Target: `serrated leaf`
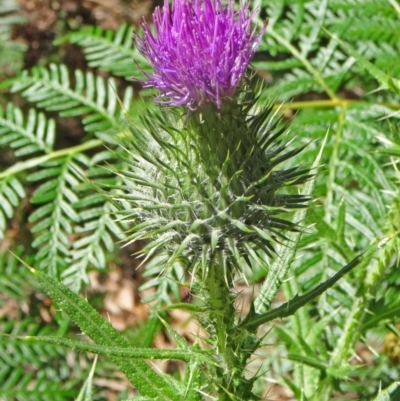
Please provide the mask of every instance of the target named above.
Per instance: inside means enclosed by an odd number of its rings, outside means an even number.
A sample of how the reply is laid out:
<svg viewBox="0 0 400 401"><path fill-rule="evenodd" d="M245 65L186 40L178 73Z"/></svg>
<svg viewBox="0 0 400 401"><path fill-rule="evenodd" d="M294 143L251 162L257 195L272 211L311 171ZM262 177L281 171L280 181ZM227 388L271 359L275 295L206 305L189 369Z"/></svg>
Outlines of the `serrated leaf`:
<svg viewBox="0 0 400 401"><path fill-rule="evenodd" d="M61 283L57 282L53 279L27 265L21 259L20 262L25 264L36 278L44 291L52 298L54 302L76 322L83 332L93 339L98 344L104 346L119 346L125 348L129 348L129 344L125 338L116 330L112 327L111 323L106 320L100 315L84 300ZM119 368L138 389L143 395L164 400L176 400L176 391L162 376L158 375L143 361L138 360L134 362L128 361L118 357L112 358Z"/></svg>

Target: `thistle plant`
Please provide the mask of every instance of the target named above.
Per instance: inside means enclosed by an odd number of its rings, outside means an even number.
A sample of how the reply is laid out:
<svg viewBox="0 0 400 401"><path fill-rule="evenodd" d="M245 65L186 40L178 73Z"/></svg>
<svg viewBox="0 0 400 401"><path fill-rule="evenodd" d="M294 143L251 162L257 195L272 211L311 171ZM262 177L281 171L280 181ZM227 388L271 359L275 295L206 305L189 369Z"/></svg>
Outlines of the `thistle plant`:
<svg viewBox="0 0 400 401"><path fill-rule="evenodd" d="M36 188L30 201L36 206L29 218L34 239L35 256L24 262L25 254L18 250L15 257L0 258L1 274L13 273L17 263L27 266L53 301L62 326L55 337L34 327L26 333L7 324L7 352L0 352L0 359L11 350L19 366L26 349L39 349L37 342L57 348L52 355L63 358L62 347L100 355L112 361L135 387L140 401L262 400L261 381L276 381L292 390L294 400L329 401L338 393L356 389L362 400L377 394L376 401L395 399L400 386L392 369L381 361L373 368L353 364L357 344L368 343L368 334L375 329L392 331L389 350L396 361L396 318L400 310L397 267L399 218L398 163L400 144L398 127L385 125L400 90L400 80L381 71L377 49L361 57L341 36L349 25L337 27L338 2L318 1L295 2L275 1L258 2L226 0L167 0L154 10L152 24L143 18L139 32L125 25L114 34L93 27L74 32L61 39L84 47L89 66L130 80L121 100L117 98L118 81L77 70L70 89L68 70L63 66L38 67L4 84L45 110L64 116L81 117L89 139L71 148L54 150L57 123L32 109L25 120L22 110L11 104L0 115L0 145L11 147L22 160L0 173L0 234L25 192L21 182L27 169L37 169L26 178ZM78 292L88 280L87 271L104 269L121 246L140 241L141 249L130 257L139 259L149 280L142 288L157 287L150 300L151 315L139 340L131 341L96 312ZM192 344L171 328L167 312L172 309L188 310L201 328ZM185 364L183 376L162 374L147 361L154 359L180 360ZM176 344L175 349L150 349L158 325L165 329ZM343 99L345 85L362 85L374 100ZM141 111L130 86L133 77L152 94ZM92 400L92 380L105 358L98 359L77 399ZM92 341L71 338L73 331L60 311L66 313ZM17 375L1 372L8 380L2 396L9 400ZM255 68L271 71L275 81L265 85ZM247 287L252 294L245 308L240 302L240 289ZM259 370L250 365L272 343ZM181 286L190 289L191 302L180 302ZM38 389L32 399L54 399ZM68 400L73 385L56 399ZM347 5L351 22L358 6ZM372 79L379 82L381 92L375 94ZM276 307L278 294L286 300ZM318 100L308 100L310 90Z"/></svg>
<svg viewBox="0 0 400 401"><path fill-rule="evenodd" d="M144 83L144 87L154 87L159 93L156 99L163 106L160 116L146 117L145 130L132 128L132 147L127 169L124 173L125 193L115 198L123 203L122 218L131 227L128 241L149 240L143 251L145 260L158 253L163 255L162 264L166 276L175 263L181 264L192 278L192 290L202 303L199 319L209 335L207 341L215 351L213 368L209 373L221 400L255 399L252 390L253 379L245 379L244 374L248 359L260 345L260 339L239 324L235 301L235 281L256 264L268 271L269 259L276 256L275 247L287 239L287 233L300 231L301 227L291 220L293 209L306 207L309 196L296 193L292 188L307 181L312 175L307 167L281 167L305 147L290 148L289 129L276 114L270 104L259 105L257 89L251 86L251 77L244 75L265 29L265 24L258 32L252 25L249 4L243 4L237 12L233 1L194 0L175 0L171 9L168 1L154 12L154 34L143 21L143 38L135 34L135 40L143 56L148 59L154 70Z"/></svg>

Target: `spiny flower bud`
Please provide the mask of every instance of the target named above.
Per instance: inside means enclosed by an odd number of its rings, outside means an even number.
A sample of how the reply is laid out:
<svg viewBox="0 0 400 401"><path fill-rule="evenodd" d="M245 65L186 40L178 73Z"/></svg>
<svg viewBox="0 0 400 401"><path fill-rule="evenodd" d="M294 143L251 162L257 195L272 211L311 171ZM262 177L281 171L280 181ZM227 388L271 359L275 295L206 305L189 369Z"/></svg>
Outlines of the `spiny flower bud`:
<svg viewBox="0 0 400 401"><path fill-rule="evenodd" d="M133 151L131 155L129 170L121 173L125 177L126 191L118 197L123 201L127 201L124 220L131 225L128 241L135 241L145 239L149 241L142 251L148 258L161 252L165 256L164 265L166 269L176 262L180 262L190 270L206 273L208 262L218 255L222 271L242 272L245 264L251 268L256 264L266 265L267 256L271 257L274 252L274 243L284 240L286 231L297 231L299 227L282 216L295 209L305 207L310 198L294 193L285 192L288 188L301 184L310 178L309 170L297 168L278 169L280 165L300 152L304 146L288 151L288 144L281 140L287 130L276 121L271 106L258 111L253 117L247 109L238 118L244 123L237 126L232 138L237 138L240 132L247 136L248 145L243 150L240 142L235 150L226 152L224 161L217 155L219 148L210 146L209 161L205 160L205 147L203 153L199 148L197 127L193 128L193 124L186 125L178 110L163 110L161 116L152 115L146 120L147 129L135 130L132 141Z"/></svg>
<svg viewBox="0 0 400 401"><path fill-rule="evenodd" d="M234 0L228 0L224 6L221 0L174 0L170 9L168 0L165 0L163 8L157 7L153 15L155 33L152 32L144 19L142 25L144 31L143 38L135 34L135 41L140 51L150 62L154 71L145 83L145 87L154 87L160 91L157 101L162 104L172 106L185 106L191 110L199 108L209 101L220 109L224 100L232 98L256 50L265 30L265 26L258 34L250 22L254 14L249 9L249 3L241 4L239 9L235 11Z"/></svg>

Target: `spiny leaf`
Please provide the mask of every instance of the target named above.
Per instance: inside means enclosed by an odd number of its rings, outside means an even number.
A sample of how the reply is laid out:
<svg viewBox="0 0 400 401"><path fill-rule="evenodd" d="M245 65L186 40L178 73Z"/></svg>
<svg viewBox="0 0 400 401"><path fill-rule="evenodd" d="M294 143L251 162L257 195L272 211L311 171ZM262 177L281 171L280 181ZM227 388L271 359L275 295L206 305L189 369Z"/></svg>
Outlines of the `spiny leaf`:
<svg viewBox="0 0 400 401"><path fill-rule="evenodd" d="M117 330L112 327L111 323L107 321L100 315L84 300L61 283L57 282L53 279L27 265L20 259L21 263L25 264L34 275L45 292L51 297L58 307L68 314L77 323L81 330L95 341L98 345L105 346L117 346L125 348L129 348L129 343ZM153 397L154 399L171 400L176 400L176 391L166 379L155 373L146 362L137 359L134 363L120 357L112 357L111 359L115 362L121 371L126 374L127 378L136 386L143 395Z"/></svg>
<svg viewBox="0 0 400 401"><path fill-rule="evenodd" d="M373 244L363 253L359 255L337 273L316 288L301 296L295 296L295 298L285 303L279 307L271 311L261 315L250 316L240 325L248 328L251 330L262 324L277 318L283 318L292 315L300 308L319 296L324 292L331 287L346 274L354 268L362 263L367 263L378 248L380 248L387 238Z"/></svg>
<svg viewBox="0 0 400 401"><path fill-rule="evenodd" d="M181 360L185 362L188 362L195 359L203 363L208 360L206 357L206 352L199 352L192 349L192 347L188 347L186 341L184 347L179 347L182 349L165 349L122 347L96 345L85 341L69 339L66 338L43 335L44 336L16 336L14 337L20 340L35 343L52 345L64 347L73 351L86 352L112 357L135 359L164 359Z"/></svg>
<svg viewBox="0 0 400 401"><path fill-rule="evenodd" d="M380 391L378 395L375 397L373 401L396 401L400 395L400 382L394 382L384 390Z"/></svg>

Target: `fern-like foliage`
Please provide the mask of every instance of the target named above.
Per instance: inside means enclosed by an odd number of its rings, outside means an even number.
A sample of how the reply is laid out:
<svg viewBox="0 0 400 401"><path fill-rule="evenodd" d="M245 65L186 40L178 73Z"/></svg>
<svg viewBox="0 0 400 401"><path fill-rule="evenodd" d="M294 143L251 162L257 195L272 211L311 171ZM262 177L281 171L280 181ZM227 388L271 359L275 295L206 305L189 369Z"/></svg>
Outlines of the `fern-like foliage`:
<svg viewBox="0 0 400 401"><path fill-rule="evenodd" d="M61 271L63 271L69 263L69 237L73 232L72 223L77 223L79 220L78 216L72 205L77 202L78 198L74 191L78 187L81 180L79 173L82 170L79 165L80 157L67 157L62 159L44 164L39 172L34 173L29 176L29 180L34 182L46 179L45 183L39 186L33 195L31 202L35 205L41 205L29 216L29 221L35 224L32 231L37 235L35 240L32 245L41 248L36 255L37 267L48 269L50 274L57 277Z"/></svg>
<svg viewBox="0 0 400 401"><path fill-rule="evenodd" d="M25 118L23 113L20 109L9 103L5 112L0 109L0 145L10 145L14 150L16 156L20 157L30 155L37 152L49 153L53 148L55 137L55 124L53 119L47 119L43 113L39 113L34 109L29 110L27 118Z"/></svg>
<svg viewBox="0 0 400 401"><path fill-rule="evenodd" d="M32 167L41 167L28 176L28 182L37 187L30 201L36 206L28 221L33 222L32 231L35 238L32 245L39 250L35 255L38 268L45 269L55 276L60 277L62 272L66 280L77 289L87 280L87 268L94 267L103 270L106 266L105 250L114 251L114 239L121 230L111 217L111 205L101 196L96 194L93 185L97 182L105 184L110 180L115 183L114 174L98 165L117 162L118 157L111 152L102 152L90 158L83 153L88 149L102 147L103 140L113 145L116 141L116 136L123 134L124 126L122 119L130 108L133 91L130 86L125 90L122 101L118 100L118 88L114 79L105 79L90 72L75 71L74 86L71 88L70 73L65 66L50 65L49 69L37 68L13 80L11 90L20 93L38 107L65 117L83 116L84 130L102 139L84 143L74 151L57 151L53 148L57 130L54 120L46 118L44 113L31 109L26 118L22 111L11 104L0 115L0 144L14 149L14 155L23 161L3 172L0 184L0 196L3 201L0 207L0 231L4 237L7 219L12 218L14 209L26 194L18 178L19 174Z"/></svg>
<svg viewBox="0 0 400 401"><path fill-rule="evenodd" d="M1 24L0 31L0 37L4 40L10 36L10 32L13 25L18 24L25 20L20 16L17 13L19 9L18 3L13 0L4 0L0 7Z"/></svg>
<svg viewBox="0 0 400 401"><path fill-rule="evenodd" d="M4 235L7 227L7 220L12 218L14 213L14 209L18 206L21 200L25 198L25 191L19 180L14 177L0 180L0 239L4 239Z"/></svg>
<svg viewBox="0 0 400 401"><path fill-rule="evenodd" d="M0 256L0 273L1 277L0 284L0 291L1 295L0 300L0 305L8 304L8 299L11 298L19 302L23 302L32 288L35 288L34 280L32 280L26 276L26 271L19 268L19 263L15 257L8 253L2 253ZM24 250L21 246L15 250L17 255L22 255Z"/></svg>
<svg viewBox="0 0 400 401"><path fill-rule="evenodd" d="M71 87L69 72L66 66L51 64L49 69L36 67L29 72L24 72L12 85L11 91L15 92L20 91L27 100L48 111L59 112L62 117L84 116L82 122L86 131L100 135L110 132L114 134L124 130L120 120L122 116L119 106L116 81L111 78L107 80L90 72L83 73L80 69L74 71L75 86ZM132 95L132 88L130 87L125 92L123 99L123 104L128 110Z"/></svg>
<svg viewBox="0 0 400 401"><path fill-rule="evenodd" d="M101 70L110 72L117 76L121 76L129 79L134 76L137 79L142 79L146 76L142 72L151 72L150 64L147 61L133 45L132 39L134 28L125 23L115 32L108 30L105 31L98 27L91 26L69 34L58 40L56 43L60 44L66 41L83 47L87 61L90 67L97 68Z"/></svg>
<svg viewBox="0 0 400 401"><path fill-rule="evenodd" d="M96 191L96 185L109 187L114 186L118 186L120 180L106 168L99 165L105 163L114 164L118 163L118 154L107 150L98 153L90 159L84 159L86 164L86 172L84 174L87 180L78 187L78 195L79 199L74 204L74 210L76 211L79 222L75 229L76 240L74 241L70 250L71 259L68 268L63 271L62 276L65 283L73 285L78 276L82 282L86 282L87 272L92 265L98 269L104 269L107 265L107 252L111 255L115 252L116 244L117 239L122 241L124 228L123 224L115 220L114 213L116 208L107 199L107 198Z"/></svg>
<svg viewBox="0 0 400 401"><path fill-rule="evenodd" d="M0 5L0 77L3 73L10 74L18 70L22 67L23 55L26 49L26 46L18 42L11 39L13 26L23 23L25 19L18 14L19 8L17 1L13 0L3 0Z"/></svg>
<svg viewBox="0 0 400 401"><path fill-rule="evenodd" d="M307 127L307 136L297 138L301 144L314 138L315 142L297 157L304 163L314 159L320 148L321 138L328 135L323 154L324 167L320 170L315 193L319 198L320 208L313 208L307 220L313 225L304 234L292 269L301 287L292 280L285 287L285 295L290 299L299 292L306 291L333 274L372 240L399 228L397 223L388 225L388 221L397 221L387 212L395 207L398 191L398 175L393 167L396 161L376 153L376 149L390 144L391 123L388 119L397 117L392 108L397 108L398 96L389 92L368 93L381 85L355 62L329 33L333 33L350 44L366 58L394 78L398 77L399 58L397 32L392 35L379 33L386 23L389 32L399 26L397 9L386 1L308 1L264 1L261 15L268 15L269 27L263 41L262 51L253 65L270 75L271 82L266 96L274 95L281 100L294 102L287 107L297 111L291 128L296 133ZM303 368L296 365L293 381L285 380L299 400L303 394L313 400L325 399L329 387L320 384L326 372L322 366L344 370L330 373L338 379L355 369L347 363L356 339L366 340L366 330L357 332L351 321L361 321L368 316L362 312L368 308L368 300L362 296L367 287L360 288L361 282L371 280L365 270L354 275L321 297L316 305L310 306L291 319L289 327L277 330L277 337L286 344L291 360L304 363ZM376 391L378 381L367 388L341 380L332 385L338 391L355 390L370 398ZM393 259L399 248L396 243L371 269L382 272L384 267L388 270L394 267ZM386 384L390 383L393 371L388 368L379 376ZM372 313L377 323L382 312L376 304ZM312 91L314 99L303 100L303 95ZM376 273L375 279L384 286L384 277ZM359 367L357 372L364 377L366 373ZM397 309L398 303L393 299L393 311ZM374 20L382 25L374 30ZM369 330L376 329L377 325L368 325ZM395 320L393 312L390 317Z"/></svg>
<svg viewBox="0 0 400 401"><path fill-rule="evenodd" d="M271 1L263 0L260 17L268 17L269 26L260 48L259 58L269 58L269 54L273 56L270 60L253 63L260 68L273 71L274 83L267 92L267 96L273 94L283 100L288 100L294 96L311 91L328 94L331 98L339 89L351 89L360 84L361 77L364 90L373 90L372 81L367 75L360 73L360 69L348 55L341 49L336 41L329 36L326 30L353 44L365 56L393 76L399 76L399 43L398 38L400 25L396 9L388 2L383 0L359 1L313 0L288 2L284 0Z"/></svg>
<svg viewBox="0 0 400 401"><path fill-rule="evenodd" d="M9 103L5 112L0 108L0 146L5 146L9 145L14 151L17 157L25 157L42 153L48 153L52 150L55 137L55 125L53 120L47 120L43 113L37 113L35 109L31 109L26 119L21 110ZM0 182L0 196L1 200L0 213L0 238L4 237L4 233L6 229L6 220L13 217L15 207L17 207L21 199L25 199L25 190L16 174L8 174L3 176Z"/></svg>
<svg viewBox="0 0 400 401"><path fill-rule="evenodd" d="M73 381L68 380L72 372L65 361L65 350L58 348L35 344L35 345L25 343L5 336L30 335L42 335L54 332L51 327L42 327L31 318L27 318L20 321L1 321L0 358L2 366L0 371L1 383L0 398L7 401L16 400L26 401L41 400L68 400L76 394ZM65 334L65 330L68 326L61 326L57 334L61 335ZM59 363L47 364L48 356ZM79 376L79 370L76 370L76 375Z"/></svg>

